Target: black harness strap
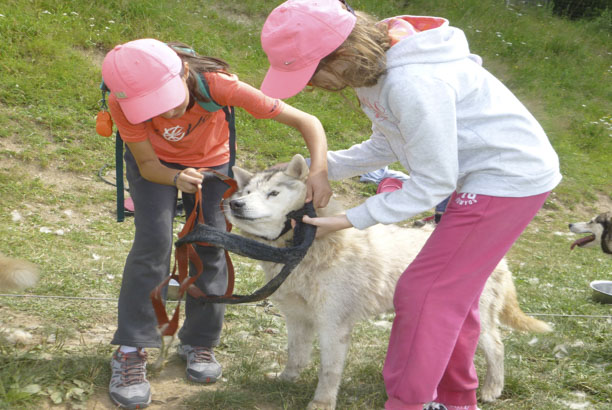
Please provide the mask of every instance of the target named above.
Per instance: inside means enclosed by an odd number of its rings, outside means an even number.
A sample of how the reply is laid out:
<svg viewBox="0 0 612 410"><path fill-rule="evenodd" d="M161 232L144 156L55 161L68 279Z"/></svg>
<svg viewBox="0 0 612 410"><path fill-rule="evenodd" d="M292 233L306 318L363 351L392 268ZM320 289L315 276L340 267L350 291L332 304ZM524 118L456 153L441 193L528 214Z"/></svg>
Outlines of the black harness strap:
<svg viewBox="0 0 612 410"><path fill-rule="evenodd" d="M204 303L217 303L236 304L254 302L262 300L269 296L276 291L293 270L302 260L314 240L316 232L316 226L306 224L301 221L303 214L312 217L316 217L314 207L310 201L301 209L288 214L288 218L296 220L292 242L292 246L287 248L279 248L202 224L197 224L192 231L175 242L177 248L187 243L200 242L205 242L211 245L221 247L228 251L250 258L284 264L280 272L265 285L249 295L232 294L231 296L221 295L214 295L200 296L200 300Z"/></svg>

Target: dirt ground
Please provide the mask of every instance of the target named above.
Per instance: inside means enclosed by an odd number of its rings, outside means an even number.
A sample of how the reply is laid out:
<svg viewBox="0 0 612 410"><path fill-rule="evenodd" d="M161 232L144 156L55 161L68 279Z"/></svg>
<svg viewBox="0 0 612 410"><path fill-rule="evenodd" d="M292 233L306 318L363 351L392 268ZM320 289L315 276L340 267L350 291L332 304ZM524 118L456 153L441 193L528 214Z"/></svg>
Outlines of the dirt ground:
<svg viewBox="0 0 612 410"><path fill-rule="evenodd" d="M150 349L148 378L150 382L152 391L152 402L148 409L182 409L180 403L191 395L195 395L205 390L216 390L223 384L223 378L215 384L203 385L190 382L185 377L185 362L176 355L176 346L178 341L174 340L163 368L157 371L150 368L157 359L158 349ZM53 336L43 336L44 325L35 318L9 309L5 307L0 307L0 316L2 320L0 324L0 331L10 342L17 342L27 347L55 341ZM93 351L96 346L107 345L111 339L117 325L114 323L100 324L76 334L62 342L62 349L68 351L74 349L82 352L90 346ZM117 408L110 399L107 388L96 390L86 403L86 409L113 409ZM42 409L73 409L69 404L54 405L49 401L39 403ZM47 354L43 354L41 359L50 359ZM12 323L19 323L19 326L8 326Z"/></svg>

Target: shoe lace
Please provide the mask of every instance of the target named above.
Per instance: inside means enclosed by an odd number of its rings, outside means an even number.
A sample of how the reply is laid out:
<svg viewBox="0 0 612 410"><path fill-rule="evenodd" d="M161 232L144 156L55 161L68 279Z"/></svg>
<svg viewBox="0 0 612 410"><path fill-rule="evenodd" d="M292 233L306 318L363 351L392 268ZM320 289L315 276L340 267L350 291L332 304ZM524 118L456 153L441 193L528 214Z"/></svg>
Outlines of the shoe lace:
<svg viewBox="0 0 612 410"><path fill-rule="evenodd" d="M147 352L139 350L136 352L124 353L121 358L121 384L124 386L128 386L143 383L145 379L145 369L147 358Z"/></svg>
<svg viewBox="0 0 612 410"><path fill-rule="evenodd" d="M193 346L194 362L199 363L207 363L212 362L213 358L213 350L207 347Z"/></svg>

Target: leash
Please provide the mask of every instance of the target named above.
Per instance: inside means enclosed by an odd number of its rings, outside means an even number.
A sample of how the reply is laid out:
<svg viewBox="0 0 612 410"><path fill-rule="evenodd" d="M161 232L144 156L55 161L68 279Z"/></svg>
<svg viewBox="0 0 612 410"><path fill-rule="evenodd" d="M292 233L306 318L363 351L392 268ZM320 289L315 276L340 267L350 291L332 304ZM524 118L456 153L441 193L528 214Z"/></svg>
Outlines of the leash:
<svg viewBox="0 0 612 410"><path fill-rule="evenodd" d="M173 336L177 331L180 312L180 302L186 290L193 297L197 298L205 294L195 286L191 286L203 272L203 265L191 243L189 246L175 248L175 263L171 274L151 291L150 296L158 323L158 329L162 336ZM194 207L178 237L181 238L189 233L196 224L204 224L201 189L195 192L195 202ZM165 307L162 292L172 279L180 283L178 298L179 302L176 307L173 316L169 320ZM197 170L204 173L211 172L229 186L223 195L221 203L237 190L237 183L232 179L214 170L206 168ZM228 284L227 293L232 294L234 283L234 270L232 262L227 251L224 252L228 270ZM188 267L190 261L194 264L198 274L189 278ZM226 230L231 231L231 224L226 221ZM198 245L211 246L205 242Z"/></svg>
<svg viewBox="0 0 612 410"><path fill-rule="evenodd" d="M612 226L611 218L607 218L604 222L603 225L604 228L601 237L601 247L604 253L606 253L612 255L612 250L608 245L609 242L612 237L612 232L610 232L611 224Z"/></svg>
<svg viewBox="0 0 612 410"><path fill-rule="evenodd" d="M277 290L291 272L302 260L315 238L316 227L301 221L304 214L315 218L316 214L312 202L308 203L301 209L288 214L287 218L296 219L291 247L279 248L261 243L254 240L230 233L232 226L227 220L225 231L204 224L201 190L196 190L194 208L181 231L175 244L175 262L172 273L151 292L150 296L158 323L158 327L162 340L160 356L154 366L161 367L178 327L181 301L185 292L204 303L244 304L263 300ZM280 272L261 288L248 295L233 294L235 278L234 268L229 251L250 258L284 264ZM228 283L226 291L223 295L208 295L193 284L203 272L203 265L193 246L194 243L201 246L216 246L224 249L228 272ZM173 278L179 283L178 302L171 319L168 316L162 295L162 291ZM205 168L198 171L212 173L229 186L222 198L220 205L221 211L225 199L229 198L238 188L235 180L214 170ZM188 274L190 261L197 272L193 277Z"/></svg>

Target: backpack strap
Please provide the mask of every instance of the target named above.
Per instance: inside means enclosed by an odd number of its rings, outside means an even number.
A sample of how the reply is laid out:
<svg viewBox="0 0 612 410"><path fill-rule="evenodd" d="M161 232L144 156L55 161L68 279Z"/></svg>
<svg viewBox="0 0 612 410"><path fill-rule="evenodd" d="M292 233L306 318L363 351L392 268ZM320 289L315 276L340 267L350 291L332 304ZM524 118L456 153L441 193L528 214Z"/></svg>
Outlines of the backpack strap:
<svg viewBox="0 0 612 410"><path fill-rule="evenodd" d="M115 166L116 188L116 218L117 222L123 222L125 218L125 205L124 182L124 165L123 161L124 147L124 143L121 138L119 130L117 129L115 134Z"/></svg>
<svg viewBox="0 0 612 410"><path fill-rule="evenodd" d="M235 117L235 111L234 107L226 106L228 107L223 107L228 124L229 130L229 143L230 157L228 165L228 176L233 179L234 177L232 169L235 163L236 153L236 140Z"/></svg>
<svg viewBox="0 0 612 410"><path fill-rule="evenodd" d="M115 165L116 187L116 218L117 222L122 222L125 218L125 209L124 182L123 177L124 173L123 160L124 143L117 128L115 135ZM112 121L108 112L108 106L106 100L107 94L111 92L102 78L99 89L100 88L102 97L100 102L101 104L101 111L107 114L110 122L110 130L112 135ZM98 132L98 123L96 129ZM110 135L102 135L104 136L111 136Z"/></svg>
<svg viewBox="0 0 612 410"><path fill-rule="evenodd" d="M204 76L201 72L196 78L198 84L199 90L209 101L206 102L202 101L197 101L198 104L204 109L209 112L215 112L223 108L223 106L219 105L212 99L208 85Z"/></svg>
<svg viewBox="0 0 612 410"><path fill-rule="evenodd" d="M228 126L229 132L229 142L230 156L228 174L229 178L233 178L232 168L235 164L236 150L236 140L235 117L235 111L234 107L228 106L221 106L213 100L205 77L203 73L200 73L196 78L200 93L208 98L209 102L198 101L198 104L207 111L212 112L218 111L219 109L223 109Z"/></svg>

